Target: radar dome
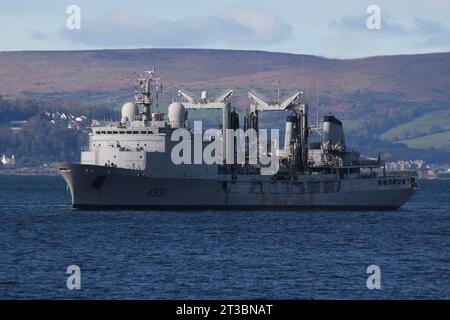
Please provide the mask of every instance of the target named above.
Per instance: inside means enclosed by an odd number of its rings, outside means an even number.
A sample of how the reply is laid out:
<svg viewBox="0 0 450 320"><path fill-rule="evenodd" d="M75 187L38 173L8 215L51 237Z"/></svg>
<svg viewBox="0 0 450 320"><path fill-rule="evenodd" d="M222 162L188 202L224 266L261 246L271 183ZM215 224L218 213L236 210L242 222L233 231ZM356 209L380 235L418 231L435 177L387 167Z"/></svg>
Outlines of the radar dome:
<svg viewBox="0 0 450 320"><path fill-rule="evenodd" d="M168 118L169 122L173 128L179 128L184 126L186 119L186 110L184 106L179 102L175 102L171 103L168 109Z"/></svg>
<svg viewBox="0 0 450 320"><path fill-rule="evenodd" d="M139 110L136 104L132 102L128 102L123 105L121 113L122 113L122 122L133 121L138 114L139 116Z"/></svg>

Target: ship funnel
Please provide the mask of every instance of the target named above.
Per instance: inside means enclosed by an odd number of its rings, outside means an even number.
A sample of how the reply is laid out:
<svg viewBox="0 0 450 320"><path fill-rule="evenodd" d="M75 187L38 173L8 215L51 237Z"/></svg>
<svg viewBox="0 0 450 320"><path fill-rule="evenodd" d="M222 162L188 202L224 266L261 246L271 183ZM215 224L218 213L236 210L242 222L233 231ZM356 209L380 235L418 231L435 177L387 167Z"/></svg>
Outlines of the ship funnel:
<svg viewBox="0 0 450 320"><path fill-rule="evenodd" d="M324 150L335 150L337 149L341 151L345 151L345 141L343 127L342 122L333 116L325 116L324 118L323 127L322 142Z"/></svg>

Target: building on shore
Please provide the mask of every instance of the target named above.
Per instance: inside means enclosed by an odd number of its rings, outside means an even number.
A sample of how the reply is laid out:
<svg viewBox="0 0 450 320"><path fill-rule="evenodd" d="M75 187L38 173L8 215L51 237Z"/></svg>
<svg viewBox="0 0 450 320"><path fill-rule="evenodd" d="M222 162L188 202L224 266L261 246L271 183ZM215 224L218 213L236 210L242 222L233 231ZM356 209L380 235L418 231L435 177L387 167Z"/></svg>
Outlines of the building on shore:
<svg viewBox="0 0 450 320"><path fill-rule="evenodd" d="M1 167L6 168L14 168L15 166L15 157L16 156L12 155L11 158L6 157L6 155L3 155L0 164L1 162Z"/></svg>

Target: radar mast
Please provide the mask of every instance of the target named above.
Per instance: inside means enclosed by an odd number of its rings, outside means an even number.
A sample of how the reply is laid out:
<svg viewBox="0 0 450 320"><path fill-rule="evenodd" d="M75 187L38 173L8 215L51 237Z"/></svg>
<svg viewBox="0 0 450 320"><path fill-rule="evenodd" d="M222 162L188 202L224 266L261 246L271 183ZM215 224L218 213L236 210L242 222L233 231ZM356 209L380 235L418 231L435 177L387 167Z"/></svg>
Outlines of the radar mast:
<svg viewBox="0 0 450 320"><path fill-rule="evenodd" d="M141 76L137 79L139 83L139 87L135 91L135 103L140 106L142 106L142 110L143 120L147 120L150 119L151 112L151 108L153 101L151 92L154 85L158 85L160 79L155 76L155 70L153 66L153 70L149 71L145 71L145 74Z"/></svg>

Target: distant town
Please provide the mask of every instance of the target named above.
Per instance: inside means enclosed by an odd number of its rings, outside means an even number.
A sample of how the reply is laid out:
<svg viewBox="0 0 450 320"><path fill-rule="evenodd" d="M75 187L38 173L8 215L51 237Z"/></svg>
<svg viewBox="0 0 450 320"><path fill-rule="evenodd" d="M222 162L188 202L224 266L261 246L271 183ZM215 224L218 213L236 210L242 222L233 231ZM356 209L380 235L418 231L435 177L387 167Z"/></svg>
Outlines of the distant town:
<svg viewBox="0 0 450 320"><path fill-rule="evenodd" d="M447 164L428 164L421 160L400 160L402 161L386 162L386 171L407 170L414 170L417 172L419 179L450 179L450 166Z"/></svg>
<svg viewBox="0 0 450 320"><path fill-rule="evenodd" d="M82 126L82 124L86 124L87 116L85 115L73 115L69 113L56 112L54 113L48 112L44 112L42 115L44 119L48 120L51 124L56 124L57 121L61 121L65 123L68 129L74 129L79 130ZM14 131L18 131L22 129L24 125L26 125L28 121L26 120L14 120L10 122L10 129Z"/></svg>

